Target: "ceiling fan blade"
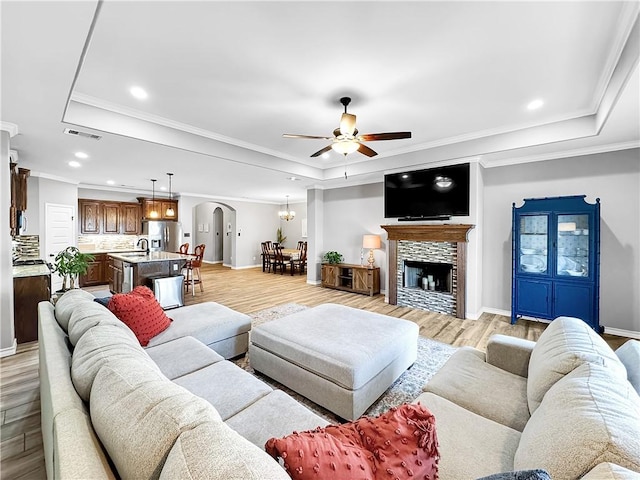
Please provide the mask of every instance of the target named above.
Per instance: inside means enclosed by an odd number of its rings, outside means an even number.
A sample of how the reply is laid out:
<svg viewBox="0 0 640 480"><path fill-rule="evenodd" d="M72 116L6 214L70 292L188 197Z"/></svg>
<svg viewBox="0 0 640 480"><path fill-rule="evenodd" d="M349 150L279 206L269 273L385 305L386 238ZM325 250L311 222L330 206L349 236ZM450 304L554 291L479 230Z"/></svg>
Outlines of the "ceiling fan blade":
<svg viewBox="0 0 640 480"><path fill-rule="evenodd" d="M333 138L334 137L320 136L305 135L293 134L283 134L284 139L285 138L293 138L314 139L325 139L329 140Z"/></svg>
<svg viewBox="0 0 640 480"><path fill-rule="evenodd" d="M353 135L355 130L356 116L352 114L343 113L341 118L340 125L340 133L343 135Z"/></svg>
<svg viewBox="0 0 640 480"><path fill-rule="evenodd" d="M377 156L377 152L376 152L367 146L361 143L360 142L358 149L359 152L369 157Z"/></svg>
<svg viewBox="0 0 640 480"><path fill-rule="evenodd" d="M328 146L318 151L311 155L311 157L317 157L331 150L333 146L329 145Z"/></svg>
<svg viewBox="0 0 640 480"><path fill-rule="evenodd" d="M364 134L359 136L357 140L368 141L391 140L398 139L402 139L411 138L411 132L388 132L386 133L382 133Z"/></svg>

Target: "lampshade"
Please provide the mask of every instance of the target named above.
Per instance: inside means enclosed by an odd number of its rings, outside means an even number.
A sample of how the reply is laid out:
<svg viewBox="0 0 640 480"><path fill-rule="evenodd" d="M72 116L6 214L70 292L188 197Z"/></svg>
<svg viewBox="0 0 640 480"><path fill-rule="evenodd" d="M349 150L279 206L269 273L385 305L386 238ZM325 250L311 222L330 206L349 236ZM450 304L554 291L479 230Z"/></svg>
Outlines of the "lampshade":
<svg viewBox="0 0 640 480"><path fill-rule="evenodd" d="M340 133L343 135L350 135L350 136L354 135L355 128L356 116L348 113L343 113L341 118L340 125Z"/></svg>
<svg viewBox="0 0 640 480"><path fill-rule="evenodd" d="M380 235L364 235L363 238L363 248L372 249L379 249L381 245Z"/></svg>
<svg viewBox="0 0 640 480"><path fill-rule="evenodd" d="M351 140L346 139L340 140L335 141L331 146L332 149L339 153L346 155L354 152L358 150L359 146L357 142Z"/></svg>

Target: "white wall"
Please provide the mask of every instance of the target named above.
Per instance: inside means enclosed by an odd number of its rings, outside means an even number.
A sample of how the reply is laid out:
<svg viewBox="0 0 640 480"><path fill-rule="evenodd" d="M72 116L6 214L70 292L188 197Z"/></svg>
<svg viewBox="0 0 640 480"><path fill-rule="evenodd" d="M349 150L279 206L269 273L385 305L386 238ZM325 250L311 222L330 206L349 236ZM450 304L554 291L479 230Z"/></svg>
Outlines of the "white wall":
<svg viewBox="0 0 640 480"><path fill-rule="evenodd" d="M15 353L14 309L13 298L13 279L11 258L12 242L9 226L10 222L9 212L11 201L10 175L9 164L10 137L8 132L0 129L0 223L1 227L0 232L0 357Z"/></svg>
<svg viewBox="0 0 640 480"><path fill-rule="evenodd" d="M622 151L495 168L489 168L484 171L484 236L483 303L484 307L501 311L511 311L511 256L512 202L519 206L525 198L587 194L587 201L594 202L598 196L601 200L601 256L600 321L605 327L640 332L640 221L640 149Z"/></svg>
<svg viewBox="0 0 640 480"><path fill-rule="evenodd" d="M150 195L138 193L114 191L99 189L89 189L80 187L78 190L78 198L110 201L125 202L138 203L138 197L150 197ZM156 196L156 199L164 198L168 198L168 196L164 196L162 197Z"/></svg>
<svg viewBox="0 0 640 480"><path fill-rule="evenodd" d="M302 237L302 225L303 219L307 220L307 204L306 203L301 203L289 204L289 209L295 211L295 216L293 220L287 221L281 219L279 225L282 229L283 233L287 238L287 239L284 245L287 248L295 248L298 241L305 241L308 239ZM273 236L265 239L275 241L276 237L276 233L274 230ZM286 210L286 203L280 206L279 210Z"/></svg>

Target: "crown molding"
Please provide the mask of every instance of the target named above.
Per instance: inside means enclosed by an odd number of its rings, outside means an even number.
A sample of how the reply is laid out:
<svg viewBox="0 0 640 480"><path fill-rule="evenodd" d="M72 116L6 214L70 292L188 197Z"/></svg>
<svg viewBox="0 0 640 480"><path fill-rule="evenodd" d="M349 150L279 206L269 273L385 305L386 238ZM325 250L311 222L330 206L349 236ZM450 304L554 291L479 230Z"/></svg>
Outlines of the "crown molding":
<svg viewBox="0 0 640 480"><path fill-rule="evenodd" d="M8 122L0 121L0 130L8 132L10 136L10 138L15 136L19 134L19 129L17 124L15 124Z"/></svg>
<svg viewBox="0 0 640 480"><path fill-rule="evenodd" d="M45 179L52 180L75 185L79 185L80 182L64 177L53 175L47 173L35 171L31 171L30 176L35 177L43 178Z"/></svg>

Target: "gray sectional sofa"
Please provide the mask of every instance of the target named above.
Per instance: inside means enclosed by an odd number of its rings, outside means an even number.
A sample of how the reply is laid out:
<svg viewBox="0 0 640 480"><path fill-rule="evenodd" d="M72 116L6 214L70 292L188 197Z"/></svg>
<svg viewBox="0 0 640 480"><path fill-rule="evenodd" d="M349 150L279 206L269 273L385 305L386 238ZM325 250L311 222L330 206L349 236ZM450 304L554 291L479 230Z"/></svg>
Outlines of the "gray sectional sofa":
<svg viewBox="0 0 640 480"><path fill-rule="evenodd" d="M640 342L630 341L615 352L586 323L574 318L561 317L553 321L541 335L537 343L499 335L491 336L486 353L466 346L458 350L428 383L416 401L426 406L435 415L441 455L439 470L441 479L467 480L515 470L546 469L554 480L577 479L601 480L612 479L640 479L640 398L636 389L640 390Z"/></svg>
<svg viewBox="0 0 640 480"><path fill-rule="evenodd" d="M191 336L177 320L162 334L165 341L143 349L132 332L107 309L94 301L92 295L80 289L65 294L54 306L46 301L39 304L39 340L42 431L48 479L155 478L285 479L290 478L276 461L264 452L264 444L269 438L326 425L327 422L281 391L277 391L225 359L202 342ZM237 337L225 343L224 352L232 352L238 343Z"/></svg>

